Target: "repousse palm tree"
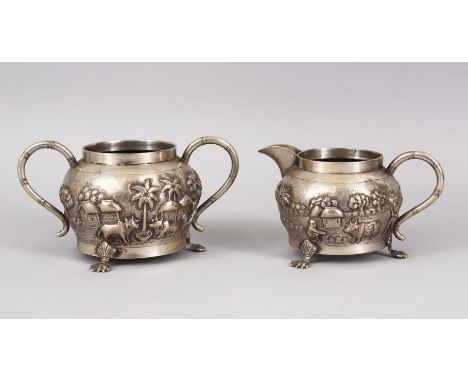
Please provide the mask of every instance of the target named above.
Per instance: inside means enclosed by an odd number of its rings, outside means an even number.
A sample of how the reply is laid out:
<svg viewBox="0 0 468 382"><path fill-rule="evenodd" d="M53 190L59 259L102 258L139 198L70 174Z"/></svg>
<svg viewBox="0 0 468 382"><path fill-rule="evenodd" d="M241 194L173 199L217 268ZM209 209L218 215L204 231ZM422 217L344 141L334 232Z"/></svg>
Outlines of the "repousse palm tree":
<svg viewBox="0 0 468 382"><path fill-rule="evenodd" d="M161 177L160 182L164 183L164 185L161 191L161 198L163 198L167 192L168 198L168 200L173 201L177 201L177 203L180 199L180 195L184 193L184 189L182 181L180 178L176 177L172 180L166 177Z"/></svg>
<svg viewBox="0 0 468 382"><path fill-rule="evenodd" d="M136 193L132 197L132 202L137 202L138 208L141 209L143 208L143 219L141 235L143 237L148 236L147 227L147 219L148 207L150 212L154 207L154 202L160 202L156 194L159 190L159 187L155 185L152 185L152 180L149 178L145 180L143 185L139 184L135 184L130 186L130 190Z"/></svg>

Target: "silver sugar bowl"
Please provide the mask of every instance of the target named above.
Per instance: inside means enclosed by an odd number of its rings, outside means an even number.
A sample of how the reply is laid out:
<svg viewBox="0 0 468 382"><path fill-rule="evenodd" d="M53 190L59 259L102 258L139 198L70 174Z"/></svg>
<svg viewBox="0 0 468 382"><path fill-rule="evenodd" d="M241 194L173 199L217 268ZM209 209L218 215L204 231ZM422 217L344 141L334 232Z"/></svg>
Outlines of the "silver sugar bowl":
<svg viewBox="0 0 468 382"><path fill-rule="evenodd" d="M163 141L147 140L106 141L88 145L83 148L83 157L79 162L66 147L55 141L43 141L32 145L23 152L18 163L18 177L25 191L41 205L59 218L64 225L57 236L64 236L71 226L77 237L78 249L85 254L99 257L99 262L91 266L91 271L104 272L110 270L110 259L130 259L156 257L171 254L186 248L193 251L205 251L204 246L190 242L189 225L200 231L204 231L198 222L199 216L228 190L236 178L239 162L235 149L224 140L214 137L202 137L190 144L181 157L177 156L175 144ZM59 192L64 208L63 213L36 193L30 185L25 173L26 162L33 153L42 149L52 149L61 153L67 160L70 166ZM233 163L228 178L219 190L204 203L199 205L202 189L200 178L188 162L194 150L205 144L214 144L226 149Z"/></svg>

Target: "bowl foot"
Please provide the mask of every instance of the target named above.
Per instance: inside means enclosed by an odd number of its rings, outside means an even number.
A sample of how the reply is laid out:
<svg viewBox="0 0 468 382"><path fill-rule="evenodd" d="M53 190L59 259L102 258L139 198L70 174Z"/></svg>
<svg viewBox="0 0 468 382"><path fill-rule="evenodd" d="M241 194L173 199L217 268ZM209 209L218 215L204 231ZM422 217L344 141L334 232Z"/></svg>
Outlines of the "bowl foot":
<svg viewBox="0 0 468 382"><path fill-rule="evenodd" d="M110 263L111 258L115 255L116 249L111 246L104 240L97 248L96 252L100 259L100 261L90 266L90 271L103 273L111 270Z"/></svg>

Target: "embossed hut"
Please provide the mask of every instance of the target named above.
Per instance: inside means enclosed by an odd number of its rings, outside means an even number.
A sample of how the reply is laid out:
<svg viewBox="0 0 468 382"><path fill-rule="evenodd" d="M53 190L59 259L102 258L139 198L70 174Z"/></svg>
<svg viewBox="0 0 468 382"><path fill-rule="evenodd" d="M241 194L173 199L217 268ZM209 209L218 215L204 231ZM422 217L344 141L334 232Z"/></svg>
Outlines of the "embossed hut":
<svg viewBox="0 0 468 382"><path fill-rule="evenodd" d="M112 200L102 200L98 205L100 212L100 218L101 224L115 224L120 221L119 213L122 211L120 206Z"/></svg>
<svg viewBox="0 0 468 382"><path fill-rule="evenodd" d="M342 222L344 215L343 213L338 207L334 206L328 206L323 209L320 216L322 219L324 228L339 228L342 226Z"/></svg>
<svg viewBox="0 0 468 382"><path fill-rule="evenodd" d="M79 209L82 221L87 221L90 226L96 227L100 225L99 212L100 212L96 205L95 205L89 201L85 201L80 204Z"/></svg>
<svg viewBox="0 0 468 382"><path fill-rule="evenodd" d="M181 205L179 202L171 201L167 201L160 209L158 213L158 220L161 220L171 222L178 222L183 214L183 210Z"/></svg>

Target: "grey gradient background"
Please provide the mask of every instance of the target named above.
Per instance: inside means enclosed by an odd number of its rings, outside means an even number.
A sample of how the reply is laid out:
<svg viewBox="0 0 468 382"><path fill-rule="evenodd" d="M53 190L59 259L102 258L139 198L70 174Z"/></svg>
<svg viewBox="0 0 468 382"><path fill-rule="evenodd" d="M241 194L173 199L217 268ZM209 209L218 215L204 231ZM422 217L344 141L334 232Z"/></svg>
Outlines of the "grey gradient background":
<svg viewBox="0 0 468 382"><path fill-rule="evenodd" d="M0 64L0 126L2 134L0 201L0 317L105 318L119 317L234 318L309 318L373 318L468 317L467 188L468 162L466 146L468 135L468 64ZM185 252L157 259L116 263L109 274L93 274L87 269L94 260L77 252L73 231L63 238L54 236L61 222L23 193L16 176L16 163L21 151L31 143L48 138L62 142L80 158L82 146L93 141L123 139L163 139L177 143L179 155L192 140L205 134L223 137L237 148L240 158L239 178L229 192L199 218L207 231L193 234L194 241L207 245L208 252L201 254ZM300 255L287 245L287 237L278 215L273 192L281 177L273 161L257 153L258 148L275 143L288 143L303 148L338 146L374 149L384 153L385 164L402 151L421 150L431 153L440 161L446 173L446 189L439 202L401 226L408 239L394 245L410 254L406 261L389 258L384 253L351 257L320 257L308 271L291 269L287 263ZM40 151L28 163L27 174L34 188L55 205L59 205L58 191L68 163L55 151ZM402 165L396 174L404 194L404 211L430 194L435 184L433 171L423 162L413 161ZM223 182L230 168L227 154L215 146L205 146L192 156L192 164L202 178L205 199Z"/></svg>

